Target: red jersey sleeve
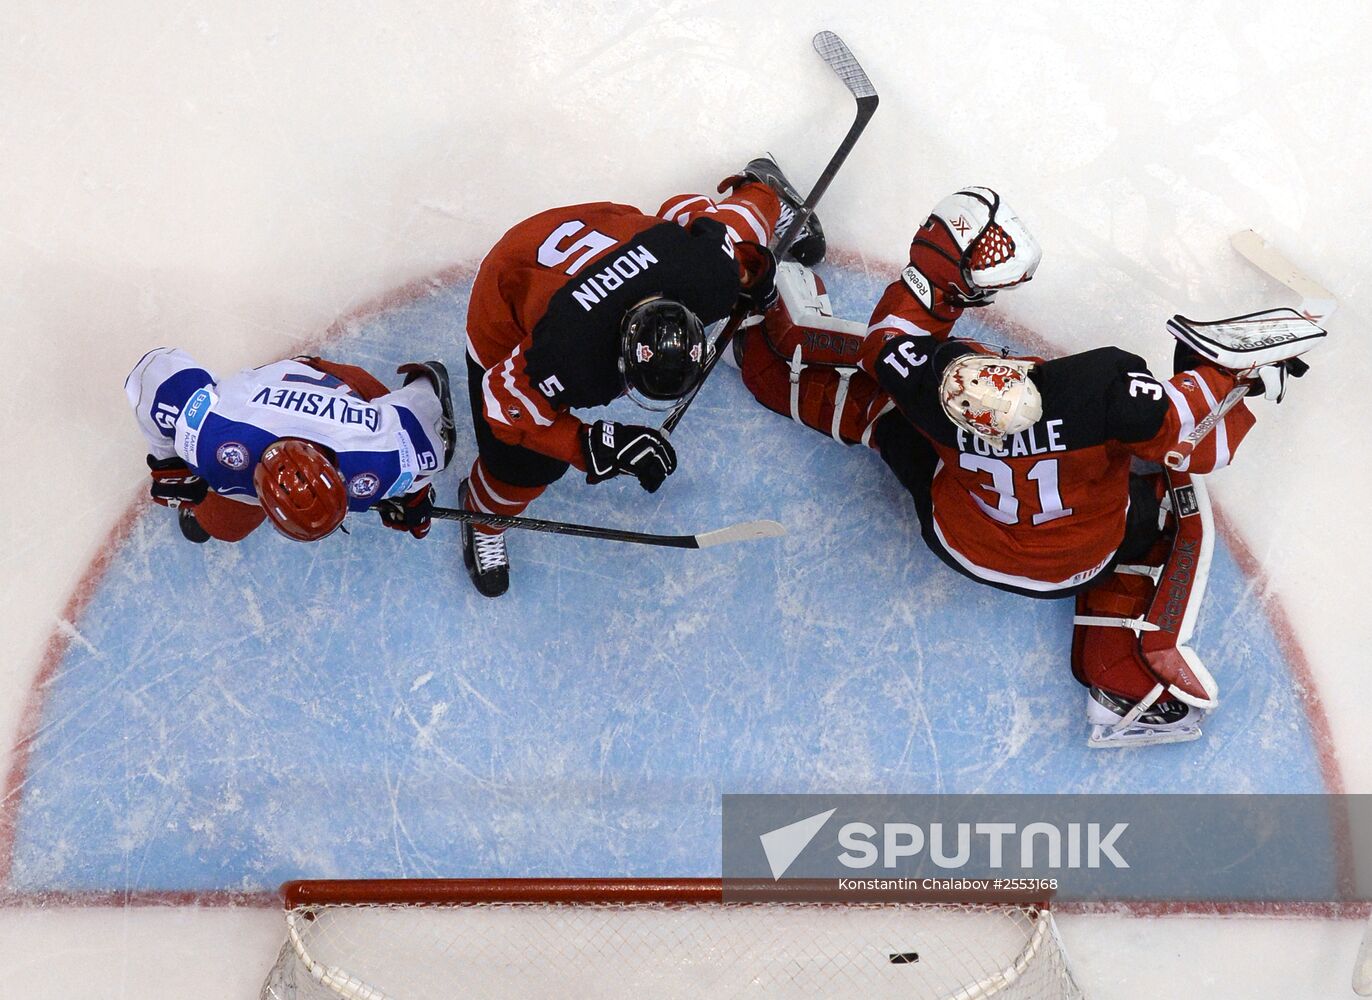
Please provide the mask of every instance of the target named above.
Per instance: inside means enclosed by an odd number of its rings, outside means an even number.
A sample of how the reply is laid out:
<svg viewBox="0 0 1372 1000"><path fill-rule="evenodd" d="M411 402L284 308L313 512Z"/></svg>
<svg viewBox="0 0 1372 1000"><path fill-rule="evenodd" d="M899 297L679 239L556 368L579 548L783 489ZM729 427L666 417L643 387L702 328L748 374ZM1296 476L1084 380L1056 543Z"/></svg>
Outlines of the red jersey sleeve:
<svg viewBox="0 0 1372 1000"><path fill-rule="evenodd" d="M482 381L483 413L491 430L499 440L511 445L520 446L569 463L584 471L584 458L581 446L583 422L571 414L554 408L544 392L529 379L526 367L526 354L532 337L521 342L510 355L487 370Z"/></svg>
<svg viewBox="0 0 1372 1000"><path fill-rule="evenodd" d="M710 217L723 224L732 243L748 241L767 246L777 226L781 208L777 195L765 184L750 182L739 186L726 198L716 200L700 194L682 194L666 200L659 209L658 216L687 228L700 217Z"/></svg>
<svg viewBox="0 0 1372 1000"><path fill-rule="evenodd" d="M1146 370L1126 373L1120 379L1121 393L1112 408L1121 426L1116 436L1134 455L1158 463L1212 413L1238 381L1232 373L1207 365L1201 365L1194 369L1183 371L1164 381L1153 378ZM1239 402L1196 447L1180 469L1197 474L1205 474L1225 467L1256 420L1244 402ZM1148 434L1130 433L1131 412L1139 409L1135 401L1152 396L1163 411L1161 426L1147 426Z"/></svg>
<svg viewBox="0 0 1372 1000"><path fill-rule="evenodd" d="M904 276L888 285L872 312L865 341L858 358L858 365L871 376L876 377L876 363L885 345L892 339L899 336L931 336L940 343L947 339L956 321L962 313L963 308L943 303L937 313L926 306L907 282Z"/></svg>

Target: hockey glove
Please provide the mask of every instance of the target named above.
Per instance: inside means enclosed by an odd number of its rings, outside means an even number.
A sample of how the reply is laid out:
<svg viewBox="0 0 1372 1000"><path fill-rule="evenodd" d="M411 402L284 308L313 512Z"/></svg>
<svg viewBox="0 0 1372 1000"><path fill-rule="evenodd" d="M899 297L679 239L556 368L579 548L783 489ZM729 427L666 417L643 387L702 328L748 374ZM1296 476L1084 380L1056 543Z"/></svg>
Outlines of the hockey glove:
<svg viewBox="0 0 1372 1000"><path fill-rule="evenodd" d="M587 483L593 485L622 474L633 475L647 492L654 493L677 468L676 454L669 440L657 428L599 420L583 428L581 444L586 465Z"/></svg>
<svg viewBox="0 0 1372 1000"><path fill-rule="evenodd" d="M380 501L374 507L384 524L393 530L408 531L414 538L423 539L430 531L435 492L431 484L416 492Z"/></svg>
<svg viewBox="0 0 1372 1000"><path fill-rule="evenodd" d="M740 299L746 303L751 311L760 314L766 313L777 301L778 295L776 284L777 269L775 257L767 247L751 242L740 242L734 246L742 269Z"/></svg>
<svg viewBox="0 0 1372 1000"><path fill-rule="evenodd" d="M1259 378L1250 389L1248 395L1252 396L1261 394L1268 400L1279 403L1284 399L1287 387L1287 378L1302 378L1309 370L1309 365L1300 356L1258 368L1256 372Z"/></svg>
<svg viewBox="0 0 1372 1000"><path fill-rule="evenodd" d="M147 461L152 480L150 495L154 502L166 507L177 508L183 506L194 507L203 501L208 493L208 485L204 479L192 471L182 459L176 456L166 459L158 459L148 454Z"/></svg>
<svg viewBox="0 0 1372 1000"><path fill-rule="evenodd" d="M1300 378L1309 370L1309 365L1302 358L1296 357L1260 367L1242 376L1251 379L1248 397L1261 395L1267 399L1278 403L1284 398L1287 386L1287 378ZM1175 373L1205 365L1215 365L1184 341L1177 340L1174 347L1173 369Z"/></svg>
<svg viewBox="0 0 1372 1000"><path fill-rule="evenodd" d="M911 243L909 265L901 274L907 287L935 318L955 320L963 307L985 306L993 302L998 291L1030 281L1041 259L1041 248L1011 208L992 190L981 186L962 189L939 202L916 233Z"/></svg>

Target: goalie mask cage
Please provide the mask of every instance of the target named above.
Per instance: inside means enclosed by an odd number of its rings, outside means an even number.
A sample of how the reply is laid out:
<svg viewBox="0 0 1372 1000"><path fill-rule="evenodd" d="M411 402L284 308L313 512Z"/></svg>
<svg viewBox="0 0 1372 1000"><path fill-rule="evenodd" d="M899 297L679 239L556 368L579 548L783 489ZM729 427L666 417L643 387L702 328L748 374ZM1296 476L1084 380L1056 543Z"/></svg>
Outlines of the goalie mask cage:
<svg viewBox="0 0 1372 1000"><path fill-rule="evenodd" d="M643 998L786 997L923 998L943 1000L1081 998L1051 915L1046 906L998 903L849 903L797 901L784 884L767 886L768 902L726 902L719 879L487 879L441 880L294 881L283 886L288 936L262 990L262 1000L428 1000L432 998Z"/></svg>

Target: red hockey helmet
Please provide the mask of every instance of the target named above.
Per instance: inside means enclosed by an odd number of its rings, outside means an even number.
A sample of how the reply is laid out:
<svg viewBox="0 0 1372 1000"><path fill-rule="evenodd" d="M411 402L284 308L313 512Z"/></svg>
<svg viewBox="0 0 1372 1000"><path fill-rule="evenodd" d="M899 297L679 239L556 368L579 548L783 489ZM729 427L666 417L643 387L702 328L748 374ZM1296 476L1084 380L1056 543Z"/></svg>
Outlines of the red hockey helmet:
<svg viewBox="0 0 1372 1000"><path fill-rule="evenodd" d="M254 471L253 480L259 500L267 516L281 533L294 540L311 541L322 539L338 528L347 513L348 493L343 477L329 454L320 446L301 439L283 438L272 443L264 451Z"/></svg>

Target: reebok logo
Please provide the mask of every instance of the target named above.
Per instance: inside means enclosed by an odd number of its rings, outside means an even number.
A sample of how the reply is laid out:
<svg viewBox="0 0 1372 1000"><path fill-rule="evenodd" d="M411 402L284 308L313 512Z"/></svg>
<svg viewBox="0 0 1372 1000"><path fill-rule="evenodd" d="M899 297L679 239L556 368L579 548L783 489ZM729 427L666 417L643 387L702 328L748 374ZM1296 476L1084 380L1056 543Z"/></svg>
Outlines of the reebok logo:
<svg viewBox="0 0 1372 1000"><path fill-rule="evenodd" d="M770 831L759 836L762 846L775 881L780 880L789 868L819 832L837 809L830 809L791 824Z"/></svg>

